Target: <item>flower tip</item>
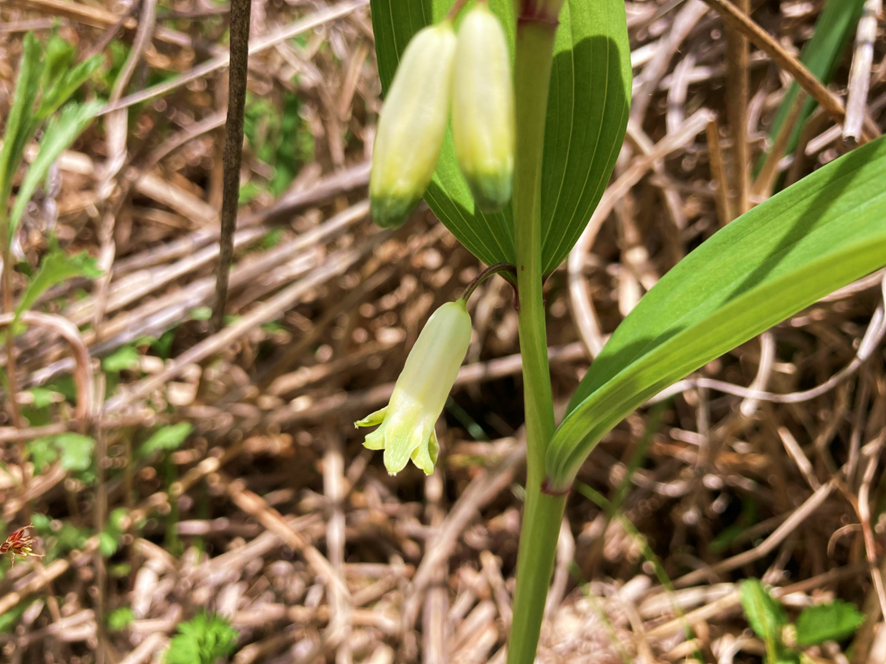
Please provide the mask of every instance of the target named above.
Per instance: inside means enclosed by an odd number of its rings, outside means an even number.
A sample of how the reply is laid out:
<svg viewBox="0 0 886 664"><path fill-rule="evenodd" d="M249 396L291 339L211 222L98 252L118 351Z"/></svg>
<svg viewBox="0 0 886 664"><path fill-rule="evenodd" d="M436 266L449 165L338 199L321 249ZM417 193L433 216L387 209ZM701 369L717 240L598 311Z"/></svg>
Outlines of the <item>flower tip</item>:
<svg viewBox="0 0 886 664"><path fill-rule="evenodd" d="M477 207L484 212L495 212L501 210L511 198L515 140L514 92L506 36L499 20L486 4L478 4L466 16L459 30L454 71L452 117L452 132L458 164L468 184Z"/></svg>
<svg viewBox="0 0 886 664"><path fill-rule="evenodd" d="M420 201L420 197L406 197L389 194L387 195L371 197L370 206L370 214L377 225L383 228L394 229L398 228L404 224Z"/></svg>
<svg viewBox="0 0 886 664"><path fill-rule="evenodd" d="M474 200L480 210L486 213L493 213L501 211L511 199L512 193L512 172L499 172L467 178Z"/></svg>

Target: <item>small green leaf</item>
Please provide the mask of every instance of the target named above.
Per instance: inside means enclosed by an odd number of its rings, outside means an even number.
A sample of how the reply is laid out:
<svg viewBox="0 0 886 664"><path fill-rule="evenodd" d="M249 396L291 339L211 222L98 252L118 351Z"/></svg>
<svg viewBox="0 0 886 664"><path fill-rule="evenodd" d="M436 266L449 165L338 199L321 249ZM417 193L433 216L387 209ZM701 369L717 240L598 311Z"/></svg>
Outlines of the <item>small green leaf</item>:
<svg viewBox="0 0 886 664"><path fill-rule="evenodd" d="M101 275L101 271L96 266L95 259L88 256L85 252L69 257L55 245L51 245L49 253L45 255L37 273L27 286L16 308L16 315L17 319L24 311L29 310L41 295L50 288L70 278L81 276L93 279Z"/></svg>
<svg viewBox="0 0 886 664"><path fill-rule="evenodd" d="M87 528L79 528L66 520L56 535L58 548L63 552L82 548L88 540L91 534L91 530Z"/></svg>
<svg viewBox="0 0 886 664"><path fill-rule="evenodd" d="M106 531L104 531L99 534L99 549L103 557L108 558L115 554L118 548L119 541L113 534Z"/></svg>
<svg viewBox="0 0 886 664"><path fill-rule="evenodd" d="M261 245L263 249L268 250L278 245L282 239L284 232L282 228L271 228L261 239Z"/></svg>
<svg viewBox="0 0 886 664"><path fill-rule="evenodd" d="M25 145L32 138L37 127L33 119L33 107L38 94L43 67L41 60L41 45L30 31L25 37L23 43L23 53L20 62L14 97L7 119L2 149L0 149L0 201L5 205L12 186L12 178L23 156Z"/></svg>
<svg viewBox="0 0 886 664"><path fill-rule="evenodd" d="M765 641L780 642L782 629L787 623L787 616L781 604L773 598L758 579L748 579L741 584L740 593L741 604L750 625L756 634Z"/></svg>
<svg viewBox="0 0 886 664"><path fill-rule="evenodd" d="M194 427L189 422L181 422L173 425L162 427L151 436L140 448L140 455L145 456L159 450L175 450L187 439Z"/></svg>
<svg viewBox="0 0 886 664"><path fill-rule="evenodd" d="M803 646L817 645L827 641L839 641L851 636L865 620L865 616L853 604L838 600L831 603L808 607L801 612L796 622L796 640L798 645Z"/></svg>
<svg viewBox="0 0 886 664"><path fill-rule="evenodd" d="M58 452L52 437L40 437L26 443L26 449L37 473L42 473L47 467L58 459Z"/></svg>
<svg viewBox="0 0 886 664"><path fill-rule="evenodd" d="M55 77L44 86L44 93L36 115L38 120L45 119L63 105L90 76L102 66L103 60L102 56L97 55L71 68L66 68L60 75ZM47 56L47 64L44 74L49 71L53 64Z"/></svg>
<svg viewBox="0 0 886 664"><path fill-rule="evenodd" d="M37 156L29 168L16 195L16 200L9 219L11 233L17 226L27 205L40 182L44 179L52 164L56 162L63 151L67 149L92 120L102 105L98 102L83 104L70 103L63 108L59 116L49 121L44 133Z"/></svg>
<svg viewBox="0 0 886 664"><path fill-rule="evenodd" d="M107 617L107 623L110 630L115 631L122 631L135 619L135 615L133 611L130 607L121 607L111 612Z"/></svg>
<svg viewBox="0 0 886 664"><path fill-rule="evenodd" d="M190 310L189 315L192 320L202 321L209 320L212 316L212 311L210 307L197 307Z"/></svg>
<svg viewBox="0 0 886 664"><path fill-rule="evenodd" d="M165 664L214 664L217 659L228 655L234 650L239 634L225 618L214 614L210 615L201 610L193 619L178 626L179 634L172 639L165 657Z"/></svg>
<svg viewBox="0 0 886 664"><path fill-rule="evenodd" d="M120 507L113 510L111 512L108 519L109 527L114 529L118 532L122 533L123 521L128 515L129 511L125 508Z"/></svg>
<svg viewBox="0 0 886 664"><path fill-rule="evenodd" d="M33 602L27 602L18 604L0 615L0 633L11 633L24 612Z"/></svg>
<svg viewBox="0 0 886 664"><path fill-rule="evenodd" d="M102 367L104 371L109 372L118 373L125 370L130 370L139 366L141 355L135 347L126 345L121 347L106 357L102 361Z"/></svg>
<svg viewBox="0 0 886 664"><path fill-rule="evenodd" d="M29 390L29 391L33 398L33 408L40 409L46 408L59 399L64 398L58 392L41 387L36 387Z"/></svg>
<svg viewBox="0 0 886 664"><path fill-rule="evenodd" d="M54 443L61 453L61 465L64 470L84 471L90 468L95 445L95 440L87 436L75 433L64 433L55 437Z"/></svg>

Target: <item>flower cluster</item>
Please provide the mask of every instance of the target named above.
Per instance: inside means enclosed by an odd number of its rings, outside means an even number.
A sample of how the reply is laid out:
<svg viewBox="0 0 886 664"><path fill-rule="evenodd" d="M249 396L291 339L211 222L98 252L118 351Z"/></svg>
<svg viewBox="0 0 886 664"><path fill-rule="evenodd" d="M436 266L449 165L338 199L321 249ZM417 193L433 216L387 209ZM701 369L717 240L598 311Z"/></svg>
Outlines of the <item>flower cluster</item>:
<svg viewBox="0 0 886 664"><path fill-rule="evenodd" d="M453 136L458 163L479 208L488 212L500 210L511 198L515 140L514 97L507 44L502 26L485 1L481 0L465 17L456 35L451 18L423 29L414 36L404 52L380 116L375 140L370 181L371 212L375 222L384 227L401 226L424 195L438 162L451 107Z"/></svg>

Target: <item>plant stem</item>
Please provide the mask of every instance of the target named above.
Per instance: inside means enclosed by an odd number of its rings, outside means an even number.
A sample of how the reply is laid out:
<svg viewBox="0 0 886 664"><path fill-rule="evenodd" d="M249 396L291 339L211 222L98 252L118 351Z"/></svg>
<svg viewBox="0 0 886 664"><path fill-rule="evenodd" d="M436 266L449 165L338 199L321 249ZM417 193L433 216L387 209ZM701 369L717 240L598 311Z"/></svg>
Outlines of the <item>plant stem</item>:
<svg viewBox="0 0 886 664"><path fill-rule="evenodd" d="M543 294L541 215L541 172L544 142L544 131L556 22L518 19L515 64L516 138L514 194L513 202L517 263L517 276L520 305L518 316L523 373L527 447L527 473L526 496L518 556L517 581L508 656L508 664L529 663L534 661L554 559L565 500L565 496L555 496L542 493L542 483L545 477L545 452L554 430L552 395L548 361Z"/></svg>
<svg viewBox="0 0 886 664"><path fill-rule="evenodd" d="M233 238L236 227L242 147L244 134L244 117L248 70L248 54L251 8L251 0L232 0L230 15L230 55L228 107L223 155L223 196L221 213L220 246L214 309L210 327L211 335L222 329L228 288L228 280L233 251Z"/></svg>
<svg viewBox="0 0 886 664"><path fill-rule="evenodd" d="M0 183L0 241L0 258L2 258L2 274L0 274L0 290L2 290L2 310L5 314L14 312L14 304L12 286L13 273L11 243L9 223L6 214L6 206L10 191L3 176L4 181ZM13 426L17 428L23 428L23 423L17 399L18 388L17 383L14 338L14 326L10 326L3 334L7 353L6 370L6 376L10 413ZM19 447L20 453L24 449L24 442Z"/></svg>

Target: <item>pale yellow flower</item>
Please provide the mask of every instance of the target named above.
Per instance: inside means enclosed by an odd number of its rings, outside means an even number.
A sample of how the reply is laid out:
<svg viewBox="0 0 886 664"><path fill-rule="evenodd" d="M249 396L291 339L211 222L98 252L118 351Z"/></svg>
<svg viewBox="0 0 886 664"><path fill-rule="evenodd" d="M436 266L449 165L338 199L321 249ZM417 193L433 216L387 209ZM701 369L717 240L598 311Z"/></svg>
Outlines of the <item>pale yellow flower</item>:
<svg viewBox="0 0 886 664"><path fill-rule="evenodd" d="M511 198L514 163L515 135L514 93L507 42L501 24L485 2L479 2L465 17L459 29L453 78L452 128L458 162L478 206L484 211L499 211Z"/></svg>
<svg viewBox="0 0 886 664"><path fill-rule="evenodd" d="M436 25L427 27L416 33L404 52L380 115L373 151L370 185L371 214L376 223L384 227L397 227L404 222L423 196L437 165L448 120L451 99L452 69L457 40L451 22L447 20Z"/></svg>
<svg viewBox="0 0 886 664"><path fill-rule="evenodd" d="M402 470L410 459L427 474L432 474L439 451L434 425L441 413L467 351L471 335L471 320L463 299L445 304L432 314L408 356L404 368L397 381L388 406L355 423L356 427L381 426L366 436L364 447L374 450L384 450L384 464L389 473L393 475Z"/></svg>

